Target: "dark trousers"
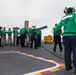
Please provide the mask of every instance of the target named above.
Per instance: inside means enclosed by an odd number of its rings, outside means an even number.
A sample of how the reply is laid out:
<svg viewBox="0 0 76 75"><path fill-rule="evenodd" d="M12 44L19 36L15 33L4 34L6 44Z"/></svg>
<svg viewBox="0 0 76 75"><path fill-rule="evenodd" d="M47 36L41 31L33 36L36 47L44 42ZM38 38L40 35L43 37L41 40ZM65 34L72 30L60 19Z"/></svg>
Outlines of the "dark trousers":
<svg viewBox="0 0 76 75"><path fill-rule="evenodd" d="M17 47L18 46L20 41L20 36L18 36L16 42Z"/></svg>
<svg viewBox="0 0 76 75"><path fill-rule="evenodd" d="M73 59L73 63L75 70L76 68L76 36L64 36L63 38L64 50L64 55L65 61L64 59L66 68L70 67L72 63L72 59ZM71 60L71 55L73 51L73 56Z"/></svg>
<svg viewBox="0 0 76 75"><path fill-rule="evenodd" d="M35 38L35 35L31 35L31 39L30 42L31 40L30 46L32 49L33 45L33 41L34 43L34 47L37 48L37 38Z"/></svg>
<svg viewBox="0 0 76 75"><path fill-rule="evenodd" d="M20 36L18 36L15 38L15 36L13 36L13 45L15 45L16 42L16 46L18 46L20 41ZM15 40L16 39L16 40Z"/></svg>
<svg viewBox="0 0 76 75"><path fill-rule="evenodd" d="M15 45L15 34L13 37L13 45Z"/></svg>
<svg viewBox="0 0 76 75"><path fill-rule="evenodd" d="M60 35L54 35L54 46L53 50L56 51L56 49L57 43L59 46L61 52L62 50L62 48L61 37Z"/></svg>
<svg viewBox="0 0 76 75"><path fill-rule="evenodd" d="M41 35L38 35L37 40L37 46L40 47L41 47Z"/></svg>
<svg viewBox="0 0 76 75"><path fill-rule="evenodd" d="M1 37L0 40L0 46L2 46L1 43Z"/></svg>
<svg viewBox="0 0 76 75"><path fill-rule="evenodd" d="M22 47L25 47L25 38L26 38L25 34L21 34L20 39L20 43Z"/></svg>

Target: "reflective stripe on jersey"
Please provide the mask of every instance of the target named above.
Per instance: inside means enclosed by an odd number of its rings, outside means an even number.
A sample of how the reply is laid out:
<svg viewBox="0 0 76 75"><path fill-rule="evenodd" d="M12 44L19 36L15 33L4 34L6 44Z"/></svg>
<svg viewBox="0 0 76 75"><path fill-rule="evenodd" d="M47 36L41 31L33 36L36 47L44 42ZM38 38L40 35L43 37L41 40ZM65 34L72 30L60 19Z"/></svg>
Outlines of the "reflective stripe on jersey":
<svg viewBox="0 0 76 75"><path fill-rule="evenodd" d="M63 20L67 18L71 18L73 16L71 15L67 16L66 16L61 19Z"/></svg>

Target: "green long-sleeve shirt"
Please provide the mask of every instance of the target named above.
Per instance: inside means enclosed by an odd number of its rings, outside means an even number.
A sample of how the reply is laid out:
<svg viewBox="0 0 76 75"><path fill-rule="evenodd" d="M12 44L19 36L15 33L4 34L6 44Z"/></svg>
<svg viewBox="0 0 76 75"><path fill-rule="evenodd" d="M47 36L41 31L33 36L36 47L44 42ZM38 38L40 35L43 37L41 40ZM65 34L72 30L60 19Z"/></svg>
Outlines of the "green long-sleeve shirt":
<svg viewBox="0 0 76 75"><path fill-rule="evenodd" d="M34 35L37 34L37 29L32 27L32 29L31 27L29 31L30 35Z"/></svg>
<svg viewBox="0 0 76 75"><path fill-rule="evenodd" d="M25 34L29 32L30 31L26 28L24 27L20 29L20 34Z"/></svg>
<svg viewBox="0 0 76 75"><path fill-rule="evenodd" d="M1 29L0 32L0 37L2 37L3 33Z"/></svg>
<svg viewBox="0 0 76 75"><path fill-rule="evenodd" d="M37 30L37 35L40 35L41 37L42 33L41 30Z"/></svg>
<svg viewBox="0 0 76 75"><path fill-rule="evenodd" d="M7 32L6 30L2 30L3 36L6 36Z"/></svg>
<svg viewBox="0 0 76 75"><path fill-rule="evenodd" d="M7 32L8 36L11 36L13 32L12 30L8 30Z"/></svg>
<svg viewBox="0 0 76 75"><path fill-rule="evenodd" d="M76 13L69 13L64 16L62 18L58 25L54 28L54 31L56 31L60 29L61 29L62 25L64 27L63 31L64 29L63 36L76 36Z"/></svg>
<svg viewBox="0 0 76 75"><path fill-rule="evenodd" d="M60 30L54 31L54 35L61 35L62 31L62 29L58 29Z"/></svg>

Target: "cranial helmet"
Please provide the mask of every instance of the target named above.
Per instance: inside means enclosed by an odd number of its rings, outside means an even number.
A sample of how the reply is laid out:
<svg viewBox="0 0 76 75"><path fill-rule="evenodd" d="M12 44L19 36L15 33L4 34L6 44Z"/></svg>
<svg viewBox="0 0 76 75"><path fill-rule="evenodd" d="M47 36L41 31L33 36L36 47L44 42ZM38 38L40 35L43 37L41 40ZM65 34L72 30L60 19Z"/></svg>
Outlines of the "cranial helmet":
<svg viewBox="0 0 76 75"><path fill-rule="evenodd" d="M75 8L72 6L68 6L66 7L65 7L64 11L65 15L67 13L71 13L75 12Z"/></svg>
<svg viewBox="0 0 76 75"><path fill-rule="evenodd" d="M31 26L35 28L36 26L37 25L33 25Z"/></svg>

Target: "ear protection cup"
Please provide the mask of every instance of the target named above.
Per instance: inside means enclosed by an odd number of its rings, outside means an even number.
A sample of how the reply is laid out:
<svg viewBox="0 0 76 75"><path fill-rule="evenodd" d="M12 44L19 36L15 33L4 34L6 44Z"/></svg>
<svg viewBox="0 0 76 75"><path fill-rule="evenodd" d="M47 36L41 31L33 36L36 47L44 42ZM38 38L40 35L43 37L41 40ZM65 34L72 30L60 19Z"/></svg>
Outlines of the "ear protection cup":
<svg viewBox="0 0 76 75"><path fill-rule="evenodd" d="M64 12L66 15L67 11L67 7L65 7Z"/></svg>
<svg viewBox="0 0 76 75"><path fill-rule="evenodd" d="M74 13L76 10L74 9L73 10Z"/></svg>

